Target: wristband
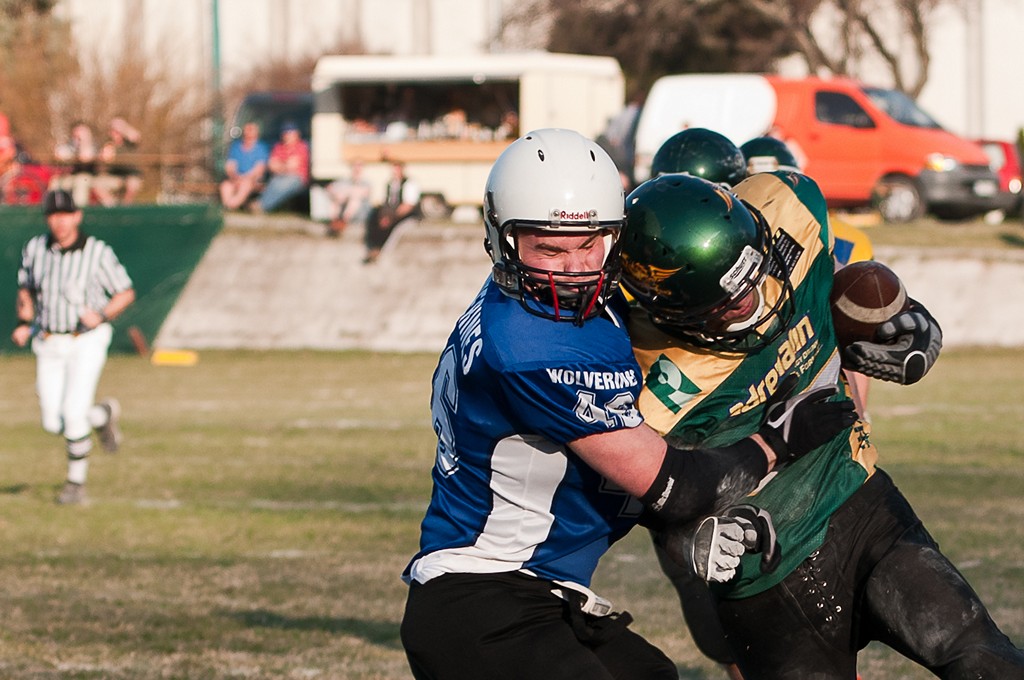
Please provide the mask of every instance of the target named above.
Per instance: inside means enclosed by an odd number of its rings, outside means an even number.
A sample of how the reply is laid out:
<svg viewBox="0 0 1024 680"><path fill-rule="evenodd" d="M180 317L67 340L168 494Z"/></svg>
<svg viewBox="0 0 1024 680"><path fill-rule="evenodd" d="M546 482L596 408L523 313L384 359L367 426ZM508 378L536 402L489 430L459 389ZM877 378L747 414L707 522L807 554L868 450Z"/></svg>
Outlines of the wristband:
<svg viewBox="0 0 1024 680"><path fill-rule="evenodd" d="M24 326L30 326L32 325L32 321L22 319L18 318L17 321L15 328L21 327Z"/></svg>

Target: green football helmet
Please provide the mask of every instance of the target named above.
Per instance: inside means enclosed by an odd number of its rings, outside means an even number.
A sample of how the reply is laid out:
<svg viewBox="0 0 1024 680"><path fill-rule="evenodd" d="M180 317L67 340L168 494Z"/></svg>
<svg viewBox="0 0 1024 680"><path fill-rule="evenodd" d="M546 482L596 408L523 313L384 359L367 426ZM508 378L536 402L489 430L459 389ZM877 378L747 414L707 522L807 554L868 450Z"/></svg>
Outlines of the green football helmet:
<svg viewBox="0 0 1024 680"><path fill-rule="evenodd" d="M730 188L746 178L746 162L742 153L730 140L721 134L705 128L689 128L675 134L664 142L656 153L652 161L651 176L656 177L663 174L684 173L710 181Z"/></svg>
<svg viewBox="0 0 1024 680"><path fill-rule="evenodd" d="M768 136L764 136L749 140L739 147L745 159L747 174L779 170L800 172L799 164L795 156L783 140Z"/></svg>
<svg viewBox="0 0 1024 680"><path fill-rule="evenodd" d="M620 242L623 267L622 284L661 329L699 346L727 352L750 352L770 344L785 331L793 313L793 293L785 263L773 243L769 227L761 214L722 186L694 177L679 174L657 177L642 184L626 198L626 223ZM771 275L781 282L782 294L770 308L765 304L764 281Z"/></svg>

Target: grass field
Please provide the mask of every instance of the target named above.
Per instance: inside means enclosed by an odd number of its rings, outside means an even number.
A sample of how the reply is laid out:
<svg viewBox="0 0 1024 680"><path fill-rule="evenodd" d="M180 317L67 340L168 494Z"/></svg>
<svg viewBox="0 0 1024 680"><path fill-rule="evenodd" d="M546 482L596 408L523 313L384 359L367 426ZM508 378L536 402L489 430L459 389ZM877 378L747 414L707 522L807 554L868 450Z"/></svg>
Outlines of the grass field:
<svg viewBox="0 0 1024 680"><path fill-rule="evenodd" d="M155 367L132 355L111 357L99 393L121 398L126 443L118 455L94 451L88 488L93 502L85 508L57 507L53 501L66 469L60 440L41 432L32 385L34 365L29 355L0 356L2 443L0 447L0 678L98 678L321 678L355 680L410 678L397 634L406 591L398 576L416 546L419 522L427 500L434 442L426 408L434 356L363 353L204 352L195 368ZM948 554L982 595L996 620L1018 645L1024 644L1024 402L1020 397L1024 350L948 351L924 384L907 388L875 384L871 408L882 459ZM637 628L678 661L681 677L691 680L725 677L695 651L681 624L674 593L660 574L643 533L635 531L602 561L595 588L635 614ZM861 656L863 680L932 677L886 650L872 647Z"/></svg>
<svg viewBox="0 0 1024 680"><path fill-rule="evenodd" d="M963 251L979 248L1018 252L1024 249L1024 224L1019 217L1010 218L999 224L987 224L981 217L966 221L940 221L928 216L906 224L887 224L879 223L864 227L874 245L888 247L934 247L955 248ZM857 218L847 216L848 221L857 222Z"/></svg>

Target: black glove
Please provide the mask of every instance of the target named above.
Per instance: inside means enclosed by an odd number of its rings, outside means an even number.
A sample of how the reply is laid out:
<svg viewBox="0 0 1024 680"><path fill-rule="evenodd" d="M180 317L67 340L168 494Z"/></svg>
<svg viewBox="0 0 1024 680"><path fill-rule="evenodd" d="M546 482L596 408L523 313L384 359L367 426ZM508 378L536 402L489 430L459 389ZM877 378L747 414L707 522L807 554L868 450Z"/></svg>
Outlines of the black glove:
<svg viewBox="0 0 1024 680"><path fill-rule="evenodd" d="M942 330L924 306L912 301L910 308L881 324L876 331L876 342L863 341L855 342L842 349L843 367L874 378L906 385L919 381L935 363L942 346Z"/></svg>
<svg viewBox="0 0 1024 680"><path fill-rule="evenodd" d="M826 401L838 392L838 387L834 385L821 387L790 397L798 379L793 373L784 378L776 392L766 401L766 416L759 433L776 454L776 467L796 459L830 440L855 422L857 417L853 402L847 399L839 401Z"/></svg>
<svg viewBox="0 0 1024 680"><path fill-rule="evenodd" d="M761 554L761 572L766 573L771 573L777 568L781 558L781 549L778 545L775 531L771 516L768 511L749 504L741 504L727 509L725 514L739 523L744 530L743 544L747 552Z"/></svg>

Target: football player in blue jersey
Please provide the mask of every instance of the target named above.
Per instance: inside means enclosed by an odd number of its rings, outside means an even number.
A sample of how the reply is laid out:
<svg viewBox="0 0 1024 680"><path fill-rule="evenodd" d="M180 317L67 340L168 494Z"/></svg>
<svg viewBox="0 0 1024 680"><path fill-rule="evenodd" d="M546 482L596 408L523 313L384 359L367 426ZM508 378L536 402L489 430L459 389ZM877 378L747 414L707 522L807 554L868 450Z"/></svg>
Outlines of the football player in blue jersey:
<svg viewBox="0 0 1024 680"><path fill-rule="evenodd" d="M780 387L797 381L797 392L831 386L846 391L841 369L844 365L903 385L918 381L928 371L939 353L942 337L934 320L918 302L889 322L897 325L892 342L870 343L871 352L862 355L836 342L829 299L835 265L825 199L812 179L795 172L756 173L730 190L685 174L667 174L642 184L628 196L626 223L620 240L624 285L640 306L629 315L630 337L645 379L637 404L647 424L677 447L725 447L758 430ZM734 579L711 584L712 598L702 580L687 576L679 561L658 555L680 594L688 624L700 649L713 658L737 665L745 680L853 680L859 650L872 641L881 641L945 679L1024 678L1024 655L998 628L966 580L944 556L892 479L879 467L868 424L860 420L783 469L766 477L745 503L771 514L779 557L770 567L745 554Z"/></svg>
<svg viewBox="0 0 1024 680"><path fill-rule="evenodd" d="M621 315L608 305L619 279L618 243L624 216L623 191L616 166L599 146L573 131L549 129L532 132L512 143L496 161L487 181L484 204L487 248L494 263L492 275L453 329L433 376L431 409L437 444L431 500L421 527L420 547L402 575L410 587L400 635L416 679L577 679L678 678L677 668L663 653L627 627L631 618L588 589L599 558L636 524L644 508L672 527L722 507L723 511L691 535L678 534L670 552L708 580L730 579L744 549L773 552L769 521L725 507L747 494L769 470L796 459L854 422L852 403L832 399L834 387L813 392L801 399L775 400L773 415L748 436L719 449L700 452L676 450L645 424L634 404L642 383Z"/></svg>

